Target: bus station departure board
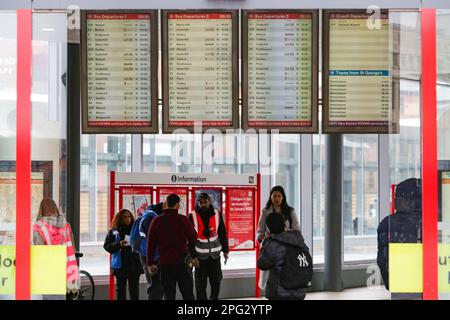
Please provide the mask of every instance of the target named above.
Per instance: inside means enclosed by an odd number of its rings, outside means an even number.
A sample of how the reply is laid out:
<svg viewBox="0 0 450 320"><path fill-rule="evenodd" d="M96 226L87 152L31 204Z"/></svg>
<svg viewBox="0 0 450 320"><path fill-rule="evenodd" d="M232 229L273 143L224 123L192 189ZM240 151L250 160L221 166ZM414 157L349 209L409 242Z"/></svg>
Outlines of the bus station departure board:
<svg viewBox="0 0 450 320"><path fill-rule="evenodd" d="M323 133L395 133L398 129L398 96L399 84L396 68L394 31L390 28L388 10L381 10L378 15L369 14L364 10L326 10L323 17L323 53L324 57L323 76Z"/></svg>
<svg viewBox="0 0 450 320"><path fill-rule="evenodd" d="M202 132L212 128L222 131L231 128L238 128L239 124L238 42L238 14L236 10L162 10L162 46L163 66L162 70L163 86L163 132L172 132L177 129L183 128L191 132L201 124Z"/></svg>
<svg viewBox="0 0 450 320"><path fill-rule="evenodd" d="M82 60L81 64L82 88L82 133L158 133L158 16L156 10L138 11L123 11L109 10L107 11L82 11L81 46Z"/></svg>
<svg viewBox="0 0 450 320"><path fill-rule="evenodd" d="M318 16L318 12L314 10L250 10L242 12L242 70L243 104L242 121L244 131L249 128L262 129L277 129L281 132L289 133L313 133L318 131Z"/></svg>

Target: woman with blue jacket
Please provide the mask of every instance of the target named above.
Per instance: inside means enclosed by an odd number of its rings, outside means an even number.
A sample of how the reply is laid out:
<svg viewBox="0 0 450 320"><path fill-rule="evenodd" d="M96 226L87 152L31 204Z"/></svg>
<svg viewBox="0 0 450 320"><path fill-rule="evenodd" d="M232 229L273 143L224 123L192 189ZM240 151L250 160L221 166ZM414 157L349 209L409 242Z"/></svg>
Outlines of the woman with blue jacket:
<svg viewBox="0 0 450 320"><path fill-rule="evenodd" d="M117 300L126 300L126 286L128 282L130 296L132 300L139 300L139 280L140 276L143 272L139 258L137 253L132 252L130 244L128 240L131 232L131 228L134 221L132 213L128 209L123 209L115 214L111 223L111 228L106 237L103 248L112 255L111 266L113 274L116 278L116 284Z"/></svg>

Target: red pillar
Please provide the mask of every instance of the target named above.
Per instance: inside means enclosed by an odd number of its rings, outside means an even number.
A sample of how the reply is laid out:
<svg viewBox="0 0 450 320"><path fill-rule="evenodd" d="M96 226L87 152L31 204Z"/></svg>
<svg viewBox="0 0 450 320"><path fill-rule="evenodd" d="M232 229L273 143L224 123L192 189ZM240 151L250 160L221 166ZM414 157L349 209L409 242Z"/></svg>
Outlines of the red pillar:
<svg viewBox="0 0 450 320"><path fill-rule="evenodd" d="M111 224L111 222L114 216L115 212L115 171L111 171L110 174L110 193L109 197L110 203L110 218L109 220ZM109 286L109 296L110 300L114 300L114 290L115 282L114 277L112 273L112 269L110 267ZM111 261L112 257L110 254L110 260L109 258L110 265L111 267Z"/></svg>
<svg viewBox="0 0 450 320"><path fill-rule="evenodd" d="M261 177L260 173L257 173L257 184L256 201L255 212L256 210L255 229L256 231L258 227L258 226L261 209L260 207L261 187ZM259 255L260 250L260 246L257 242L255 248L256 261L255 278L255 297L258 298L260 297L260 290L259 286L260 272L259 268L257 266L257 262Z"/></svg>
<svg viewBox="0 0 450 320"><path fill-rule="evenodd" d="M30 272L31 210L31 99L32 77L32 10L17 10L17 77L16 82L17 98L16 102L17 106L17 122L16 129L17 133L16 142L16 258L15 281L15 296L16 300L30 300Z"/></svg>
<svg viewBox="0 0 450 320"><path fill-rule="evenodd" d="M422 41L422 125L422 162L423 198L422 204L423 226L423 300L434 300L438 299L438 188L437 143L436 78L436 9L422 9L421 15Z"/></svg>

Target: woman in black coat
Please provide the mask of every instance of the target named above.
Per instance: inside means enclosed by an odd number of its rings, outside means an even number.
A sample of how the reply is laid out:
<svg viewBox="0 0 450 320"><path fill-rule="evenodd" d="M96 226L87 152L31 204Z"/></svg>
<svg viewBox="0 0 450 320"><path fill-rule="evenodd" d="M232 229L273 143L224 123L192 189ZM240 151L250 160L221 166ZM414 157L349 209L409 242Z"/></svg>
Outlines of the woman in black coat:
<svg viewBox="0 0 450 320"><path fill-rule="evenodd" d="M126 286L128 281L130 296L132 300L139 300L139 283L140 275L144 273L137 253L132 252L131 247L128 241L134 219L132 214L128 209L123 209L116 213L111 223L111 228L106 237L103 248L112 255L111 267L113 270L113 274L116 278L116 284L117 300L126 300Z"/></svg>

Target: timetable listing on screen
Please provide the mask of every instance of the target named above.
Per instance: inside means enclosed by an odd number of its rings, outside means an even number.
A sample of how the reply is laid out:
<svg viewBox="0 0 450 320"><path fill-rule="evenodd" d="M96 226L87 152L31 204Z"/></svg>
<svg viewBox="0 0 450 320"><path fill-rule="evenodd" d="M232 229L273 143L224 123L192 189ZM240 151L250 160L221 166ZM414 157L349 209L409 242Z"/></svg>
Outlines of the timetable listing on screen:
<svg viewBox="0 0 450 320"><path fill-rule="evenodd" d="M328 76L329 80L328 113L328 127L388 127L390 114L392 107L392 79L390 69L392 61L389 46L389 23L387 14L381 14L378 25L372 25L368 15L364 13L330 13L329 22L329 65Z"/></svg>
<svg viewBox="0 0 450 320"><path fill-rule="evenodd" d="M248 93L247 97L248 109L248 125L252 127L308 127L312 125L312 95L313 17L313 13L262 13L248 13L247 63L248 67Z"/></svg>
<svg viewBox="0 0 450 320"><path fill-rule="evenodd" d="M169 116L168 123L170 127L190 127L200 122L203 127L231 127L233 120L233 34L233 17L231 13L168 13L167 19L168 41L168 108Z"/></svg>
<svg viewBox="0 0 450 320"><path fill-rule="evenodd" d="M88 127L146 127L151 126L151 14L113 13L88 13L86 17L87 69L87 93L88 115Z"/></svg>

